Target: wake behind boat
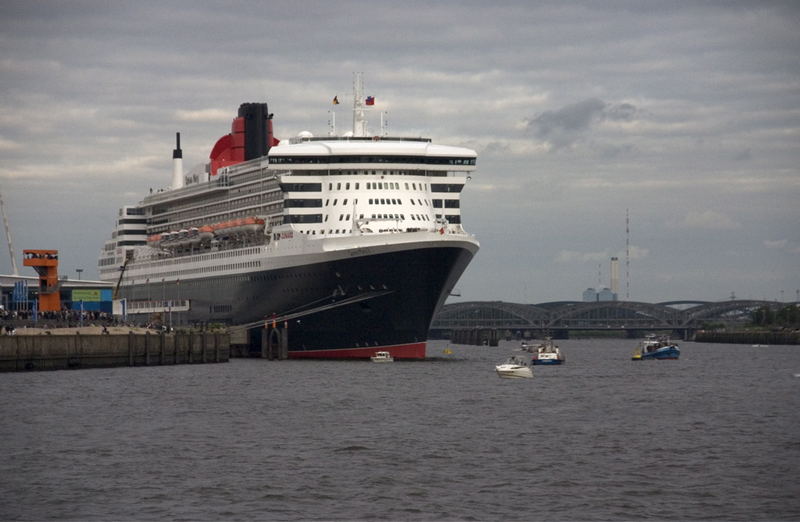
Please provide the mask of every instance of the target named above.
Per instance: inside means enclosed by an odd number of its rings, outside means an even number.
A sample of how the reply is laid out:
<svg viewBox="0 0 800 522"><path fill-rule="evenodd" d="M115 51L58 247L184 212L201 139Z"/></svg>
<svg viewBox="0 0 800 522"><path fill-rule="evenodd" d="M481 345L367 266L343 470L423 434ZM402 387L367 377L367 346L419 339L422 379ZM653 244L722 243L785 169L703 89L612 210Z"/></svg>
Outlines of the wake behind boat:
<svg viewBox="0 0 800 522"><path fill-rule="evenodd" d="M668 337L664 336L658 337L652 334L647 336L640 344L632 356L632 360L656 359L660 360L671 359L678 359L680 355L680 350L677 344L671 341Z"/></svg>

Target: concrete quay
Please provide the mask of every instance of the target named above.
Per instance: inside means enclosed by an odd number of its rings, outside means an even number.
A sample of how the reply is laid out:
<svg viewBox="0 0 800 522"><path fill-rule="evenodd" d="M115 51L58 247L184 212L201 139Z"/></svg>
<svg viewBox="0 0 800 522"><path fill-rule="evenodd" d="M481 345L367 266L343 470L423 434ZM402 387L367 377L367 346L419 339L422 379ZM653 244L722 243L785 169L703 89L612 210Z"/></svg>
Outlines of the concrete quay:
<svg viewBox="0 0 800 522"><path fill-rule="evenodd" d="M123 366L148 366L229 362L230 356L230 340L228 334L220 332L177 332L173 333L130 331L126 333L87 333L61 331L57 334L26 332L20 334L18 330L16 335L0 335L0 372L116 367Z"/></svg>

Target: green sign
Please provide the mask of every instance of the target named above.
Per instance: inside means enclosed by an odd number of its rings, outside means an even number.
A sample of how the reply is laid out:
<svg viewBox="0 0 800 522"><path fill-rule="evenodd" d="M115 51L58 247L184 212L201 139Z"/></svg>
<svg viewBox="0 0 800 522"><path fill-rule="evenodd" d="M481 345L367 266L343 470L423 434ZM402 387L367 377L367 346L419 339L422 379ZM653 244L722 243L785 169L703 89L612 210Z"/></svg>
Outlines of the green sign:
<svg viewBox="0 0 800 522"><path fill-rule="evenodd" d="M72 301L75 302L83 301L86 302L97 302L101 301L101 289L77 289L72 291Z"/></svg>

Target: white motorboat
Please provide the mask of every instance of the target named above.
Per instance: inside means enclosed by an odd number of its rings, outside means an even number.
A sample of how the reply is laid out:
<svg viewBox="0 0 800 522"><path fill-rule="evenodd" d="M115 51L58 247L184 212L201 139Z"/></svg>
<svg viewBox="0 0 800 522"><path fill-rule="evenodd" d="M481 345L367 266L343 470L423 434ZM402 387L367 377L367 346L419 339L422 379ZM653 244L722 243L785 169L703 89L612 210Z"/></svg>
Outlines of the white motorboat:
<svg viewBox="0 0 800 522"><path fill-rule="evenodd" d="M532 378L533 374L531 369L525 361L512 355L506 362L495 367L497 373L500 378Z"/></svg>
<svg viewBox="0 0 800 522"><path fill-rule="evenodd" d="M372 362L393 362L394 360L389 351L377 351L371 358Z"/></svg>

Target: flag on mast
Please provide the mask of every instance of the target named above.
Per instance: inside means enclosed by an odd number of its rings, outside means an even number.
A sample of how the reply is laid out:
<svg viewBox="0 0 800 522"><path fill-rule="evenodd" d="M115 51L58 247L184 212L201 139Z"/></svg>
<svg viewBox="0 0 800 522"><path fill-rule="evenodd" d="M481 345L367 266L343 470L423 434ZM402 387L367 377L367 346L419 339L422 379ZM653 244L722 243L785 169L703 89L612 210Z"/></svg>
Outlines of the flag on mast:
<svg viewBox="0 0 800 522"><path fill-rule="evenodd" d="M366 99L365 104L369 106L370 106L374 105L375 101L375 98L372 96L368 96Z"/></svg>
<svg viewBox="0 0 800 522"><path fill-rule="evenodd" d="M334 96L333 101L332 99L332 104L335 105L339 105L338 96Z"/></svg>

